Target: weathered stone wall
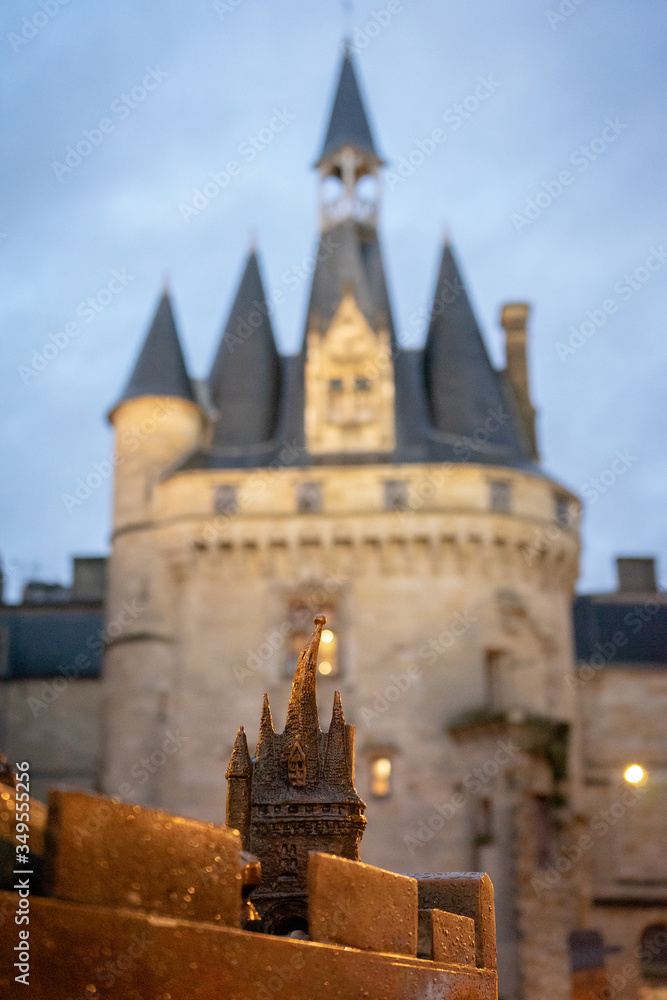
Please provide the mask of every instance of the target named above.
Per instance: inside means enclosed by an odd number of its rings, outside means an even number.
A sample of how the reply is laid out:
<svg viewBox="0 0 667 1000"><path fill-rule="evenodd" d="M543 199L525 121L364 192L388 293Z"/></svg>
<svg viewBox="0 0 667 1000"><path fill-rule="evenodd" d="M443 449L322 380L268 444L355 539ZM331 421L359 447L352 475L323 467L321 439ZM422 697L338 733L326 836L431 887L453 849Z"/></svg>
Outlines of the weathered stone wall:
<svg viewBox="0 0 667 1000"><path fill-rule="evenodd" d="M101 681L94 679L72 679L60 677L41 680L20 680L5 682L0 688L0 746L8 755L11 763L28 761L30 766L31 795L45 802L48 789L56 785L95 790L99 787L102 720L102 698Z"/></svg>
<svg viewBox="0 0 667 1000"><path fill-rule="evenodd" d="M117 536L111 563L110 619L130 591L143 593L147 607L107 655L107 727L105 791L118 795L127 780L135 798L181 813L219 821L224 814L225 770L237 726L244 724L253 748L264 690L269 692L276 728L283 727L295 657L290 649L289 603L295 596L312 602L312 613L333 606L339 643L339 675L318 678L321 724L328 726L334 690L340 689L347 720L357 725L357 788L368 805L368 828L361 847L363 860L394 870L446 871L481 866L492 870L501 915L501 966L515 996L538 997L546 981L563 975L565 934L561 909L541 927L547 937L560 919L557 953L541 957L539 971L522 981L518 968L517 857L514 849L520 805L507 784L515 750L499 734L482 745L464 745L448 736L449 724L466 713L539 715L574 722L574 694L566 680L572 671L571 598L577 572L578 542L576 527L564 531L554 524L556 484L527 474L469 464L452 466L379 466L182 473L155 484L146 525ZM298 515L295 492L304 480L321 483L322 512ZM391 793L385 798L372 796L371 764L379 754L392 760ZM407 481L408 511L384 510L384 484L388 478ZM510 480L513 511L504 514L490 508L490 479ZM219 485L235 486L238 510L234 517L214 514L214 492ZM491 841L475 835L481 809L491 811Z"/></svg>
<svg viewBox="0 0 667 1000"><path fill-rule="evenodd" d="M639 957L642 931L651 924L667 924L667 853L664 846L667 811L667 752L665 734L667 711L667 673L662 669L652 669L629 664L580 669L575 683L582 722L586 807L586 832L590 841L590 891L593 902L588 918L589 925L602 933L606 945L617 950L610 953L605 963L608 981L614 1000L649 1000L667 996L667 985L648 982L641 977ZM622 778L627 765L639 763L646 771L646 783L632 787Z"/></svg>

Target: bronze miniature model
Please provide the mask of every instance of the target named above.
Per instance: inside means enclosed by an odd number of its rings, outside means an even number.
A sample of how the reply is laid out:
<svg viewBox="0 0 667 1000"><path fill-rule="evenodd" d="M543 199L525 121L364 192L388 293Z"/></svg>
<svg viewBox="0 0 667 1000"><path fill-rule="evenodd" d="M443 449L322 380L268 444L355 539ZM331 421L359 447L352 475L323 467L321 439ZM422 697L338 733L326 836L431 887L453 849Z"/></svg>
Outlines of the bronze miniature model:
<svg viewBox="0 0 667 1000"><path fill-rule="evenodd" d="M316 695L317 657L325 616L319 615L314 619L315 629L299 657L294 676L284 733L274 731L268 697L265 693L255 758L250 758L244 727L239 729L226 774L228 782L226 825L240 831L244 848L261 861L262 883L251 894L262 921L262 931L281 934L307 929L307 872L309 851L324 852L352 860L359 859L359 844L366 824L365 805L354 788L354 727L345 723L339 691L335 693L328 734L320 729Z"/></svg>
<svg viewBox="0 0 667 1000"><path fill-rule="evenodd" d="M316 700L317 653L325 617L320 615L296 667L284 733L275 733L266 695L255 760L250 757L243 728L238 733L228 770L227 825L221 826L87 793L53 789L47 807L31 798L26 823L7 766L0 775L0 863L0 916L14 932L0 934L0 995L24 995L14 984L20 972L36 1000L63 1000L105 992L113 984L114 998L196 996L202 1000L246 1000L249 996L279 1000L356 1000L360 997L406 1000L440 997L497 1000L497 987L493 888L487 875L479 873L396 874L359 862L357 852L366 821L354 784L354 728L345 724L338 691L328 733L320 730ZM29 841L31 861L43 864L43 879L35 868L12 870ZM29 933L20 924L29 913Z"/></svg>

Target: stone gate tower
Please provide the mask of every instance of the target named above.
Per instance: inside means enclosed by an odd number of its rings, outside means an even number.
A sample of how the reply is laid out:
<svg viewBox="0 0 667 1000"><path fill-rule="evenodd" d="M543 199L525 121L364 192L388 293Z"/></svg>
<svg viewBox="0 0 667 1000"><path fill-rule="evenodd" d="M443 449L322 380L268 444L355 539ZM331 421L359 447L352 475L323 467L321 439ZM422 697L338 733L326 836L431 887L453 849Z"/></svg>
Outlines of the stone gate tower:
<svg viewBox="0 0 667 1000"><path fill-rule="evenodd" d="M117 449L106 663L103 788L107 793L218 821L225 815L225 769L239 719L251 717L266 690L275 711L287 712L295 656L307 641L313 613L327 616L317 674L321 711L339 689L358 734L356 784L370 816L362 859L394 871L488 870L496 888L499 960L506 996L570 996L568 936L576 894L558 891L537 907L528 874L567 827L562 811L578 809L577 743L571 614L579 551L577 499L541 467L528 379L527 306L513 302L500 313L506 344L506 368L492 366L454 248L442 246L421 349L406 349L397 337L380 240L381 210L378 181L385 166L364 105L351 53L345 52L318 162L320 223L301 351L285 357L276 348L270 304L282 289L278 274L267 297L258 253L249 255L207 378L196 382L187 373L169 295L164 293L134 372L112 413ZM310 782L314 758L327 767L322 736L295 739L293 701L285 735L270 734L266 708L257 763L252 765L241 736L233 760L231 805L242 828L272 803L260 798L270 742L284 767ZM544 948L538 938L540 927L557 927L558 947ZM289 785L298 817L303 786ZM335 710L332 739L343 728ZM316 695L308 693L312 724ZM344 836L354 843L354 823Z"/></svg>
<svg viewBox="0 0 667 1000"><path fill-rule="evenodd" d="M284 733L275 733L268 697L265 693L255 759L250 757L244 727L239 729L226 774L228 783L226 824L241 831L243 847L259 858L262 866L262 884L252 895L265 928L274 934L307 927L307 867L309 851L321 851L354 860L359 860L359 845L366 822L363 813L365 806L354 788L354 727L345 723L339 691L335 692L329 732L321 732L316 698L317 658L325 616L315 616L315 630L300 655L292 685Z"/></svg>

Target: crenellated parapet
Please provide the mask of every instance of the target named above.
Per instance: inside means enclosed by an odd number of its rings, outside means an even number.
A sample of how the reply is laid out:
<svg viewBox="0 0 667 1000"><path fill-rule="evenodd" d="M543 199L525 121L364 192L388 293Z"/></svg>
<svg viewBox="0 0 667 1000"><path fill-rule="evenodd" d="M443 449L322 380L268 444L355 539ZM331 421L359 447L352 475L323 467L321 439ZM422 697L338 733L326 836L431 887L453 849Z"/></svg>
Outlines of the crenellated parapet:
<svg viewBox="0 0 667 1000"><path fill-rule="evenodd" d="M441 466L404 465L393 467L389 475L383 466L312 468L305 474L286 468L275 470L257 486L254 473L232 472L176 476L163 482L156 495L154 509L157 547L174 554L190 549L198 563L213 559L221 572L274 578L342 572L438 576L444 573L471 577L486 576L536 583L539 587L572 589L576 578L579 549L578 526L580 506L576 497L548 479L513 470L473 465ZM302 484L317 485L319 504L308 512L298 509ZM220 489L235 502L227 512L216 512L215 503Z"/></svg>

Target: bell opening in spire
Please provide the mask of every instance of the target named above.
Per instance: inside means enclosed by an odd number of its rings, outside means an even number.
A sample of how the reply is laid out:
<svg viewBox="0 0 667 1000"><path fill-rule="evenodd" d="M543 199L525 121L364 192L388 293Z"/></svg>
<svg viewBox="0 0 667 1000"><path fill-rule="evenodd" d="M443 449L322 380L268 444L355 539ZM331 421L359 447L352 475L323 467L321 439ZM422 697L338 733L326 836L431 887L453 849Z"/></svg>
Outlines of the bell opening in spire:
<svg viewBox="0 0 667 1000"><path fill-rule="evenodd" d="M320 213L321 228L324 232L348 218L376 229L377 225L380 196L379 164L371 157L350 146L345 146L333 156L320 164Z"/></svg>
<svg viewBox="0 0 667 1000"><path fill-rule="evenodd" d="M358 83L350 49L346 44L330 120L322 152L316 165L321 175L320 200L322 229L326 230L348 218L373 227L377 225L379 197L379 171L384 162L377 151Z"/></svg>

